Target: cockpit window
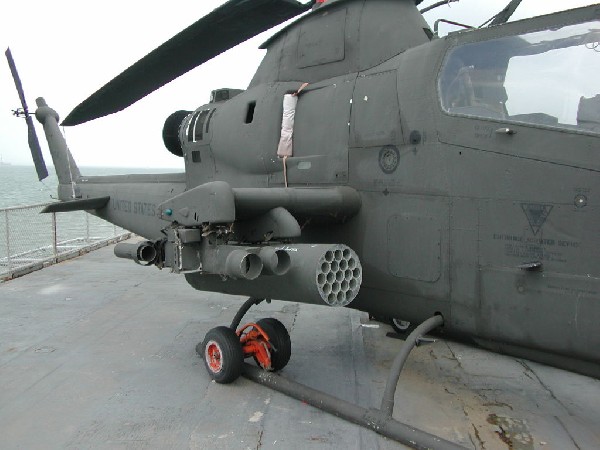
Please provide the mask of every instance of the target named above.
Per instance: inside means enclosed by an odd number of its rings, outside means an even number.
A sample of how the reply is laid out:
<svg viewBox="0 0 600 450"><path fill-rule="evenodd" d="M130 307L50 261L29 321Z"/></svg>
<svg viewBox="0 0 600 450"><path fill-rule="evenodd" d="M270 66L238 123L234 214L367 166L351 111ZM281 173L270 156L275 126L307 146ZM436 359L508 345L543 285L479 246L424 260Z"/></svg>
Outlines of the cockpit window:
<svg viewBox="0 0 600 450"><path fill-rule="evenodd" d="M447 56L439 78L439 92L443 108L447 113L549 126L600 133L600 20L586 23L458 46L451 50Z"/></svg>

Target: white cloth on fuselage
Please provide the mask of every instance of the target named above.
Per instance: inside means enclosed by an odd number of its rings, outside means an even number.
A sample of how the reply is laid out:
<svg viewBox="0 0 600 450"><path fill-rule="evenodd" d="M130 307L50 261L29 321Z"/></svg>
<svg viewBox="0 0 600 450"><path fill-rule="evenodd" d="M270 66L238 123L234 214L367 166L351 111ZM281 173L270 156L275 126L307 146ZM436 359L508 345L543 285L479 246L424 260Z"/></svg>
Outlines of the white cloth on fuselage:
<svg viewBox="0 0 600 450"><path fill-rule="evenodd" d="M277 151L277 156L281 158L284 157L291 157L293 154L293 146L292 148L294 121L296 107L298 100L298 95L286 94L285 93L283 101L283 112L281 130L281 135Z"/></svg>

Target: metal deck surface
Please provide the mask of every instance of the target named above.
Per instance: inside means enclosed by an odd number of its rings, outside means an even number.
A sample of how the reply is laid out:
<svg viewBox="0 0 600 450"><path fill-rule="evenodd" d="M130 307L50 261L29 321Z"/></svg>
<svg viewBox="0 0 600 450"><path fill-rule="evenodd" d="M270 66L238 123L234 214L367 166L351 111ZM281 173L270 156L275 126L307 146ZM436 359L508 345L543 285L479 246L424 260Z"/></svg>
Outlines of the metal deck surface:
<svg viewBox="0 0 600 450"><path fill-rule="evenodd" d="M244 298L195 291L179 276L114 258L111 246L5 283L0 284L0 449L102 448L243 449L271 448L290 449L323 448L364 449L395 449L403 446L243 378L228 386L212 383L194 349L211 327L229 323ZM436 343L414 349L401 376L394 415L397 419L470 448L489 449L600 449L600 381L590 378L439 339ZM293 351L290 363L282 372L286 377L367 407L379 407L388 370L403 341L386 337L389 326L369 321L366 314L347 309L335 309L275 301L252 308L246 319L274 316L282 321L290 331Z"/></svg>

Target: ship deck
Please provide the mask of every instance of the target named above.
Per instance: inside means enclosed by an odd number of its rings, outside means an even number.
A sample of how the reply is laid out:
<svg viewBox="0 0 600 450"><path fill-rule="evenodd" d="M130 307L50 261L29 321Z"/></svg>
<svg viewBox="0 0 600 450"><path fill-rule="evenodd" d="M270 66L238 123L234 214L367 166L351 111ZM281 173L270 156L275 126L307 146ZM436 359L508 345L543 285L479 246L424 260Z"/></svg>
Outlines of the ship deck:
<svg viewBox="0 0 600 450"><path fill-rule="evenodd" d="M244 298L195 291L179 276L114 258L109 247L0 284L0 446L4 449L94 448L127 449L160 448L222 449L295 448L396 449L404 446L243 378L228 386L212 383L194 349L211 327L228 324ZM396 395L394 418L472 449L569 449L600 448L600 381L524 360L499 355L451 341L441 340L414 349L402 373ZM275 316L291 331L293 354L282 375L364 407L379 407L391 362L404 341L387 337L390 326L372 321L362 312L274 301L251 309L246 319Z"/></svg>

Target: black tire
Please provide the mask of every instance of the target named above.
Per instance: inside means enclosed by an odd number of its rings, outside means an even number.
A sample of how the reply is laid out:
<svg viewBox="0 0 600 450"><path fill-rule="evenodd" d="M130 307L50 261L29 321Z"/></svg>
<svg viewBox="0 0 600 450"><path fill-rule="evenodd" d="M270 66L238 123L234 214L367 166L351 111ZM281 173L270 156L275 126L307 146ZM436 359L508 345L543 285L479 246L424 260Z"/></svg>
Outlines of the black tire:
<svg viewBox="0 0 600 450"><path fill-rule="evenodd" d="M396 333L400 334L404 334L411 330L411 322L402 320L401 319L391 318L390 320L390 324Z"/></svg>
<svg viewBox="0 0 600 450"><path fill-rule="evenodd" d="M291 355L291 340L288 332L284 325L278 320L274 318L264 318L255 323L264 330L273 346L273 350L271 353L271 371L278 371L284 368L289 362Z"/></svg>
<svg viewBox="0 0 600 450"><path fill-rule="evenodd" d="M228 327L220 326L210 330L207 334L202 344L202 356L204 360L206 368L209 374L217 383L226 384L233 382L240 376L242 370L243 360L243 353L239 338L233 330Z"/></svg>

